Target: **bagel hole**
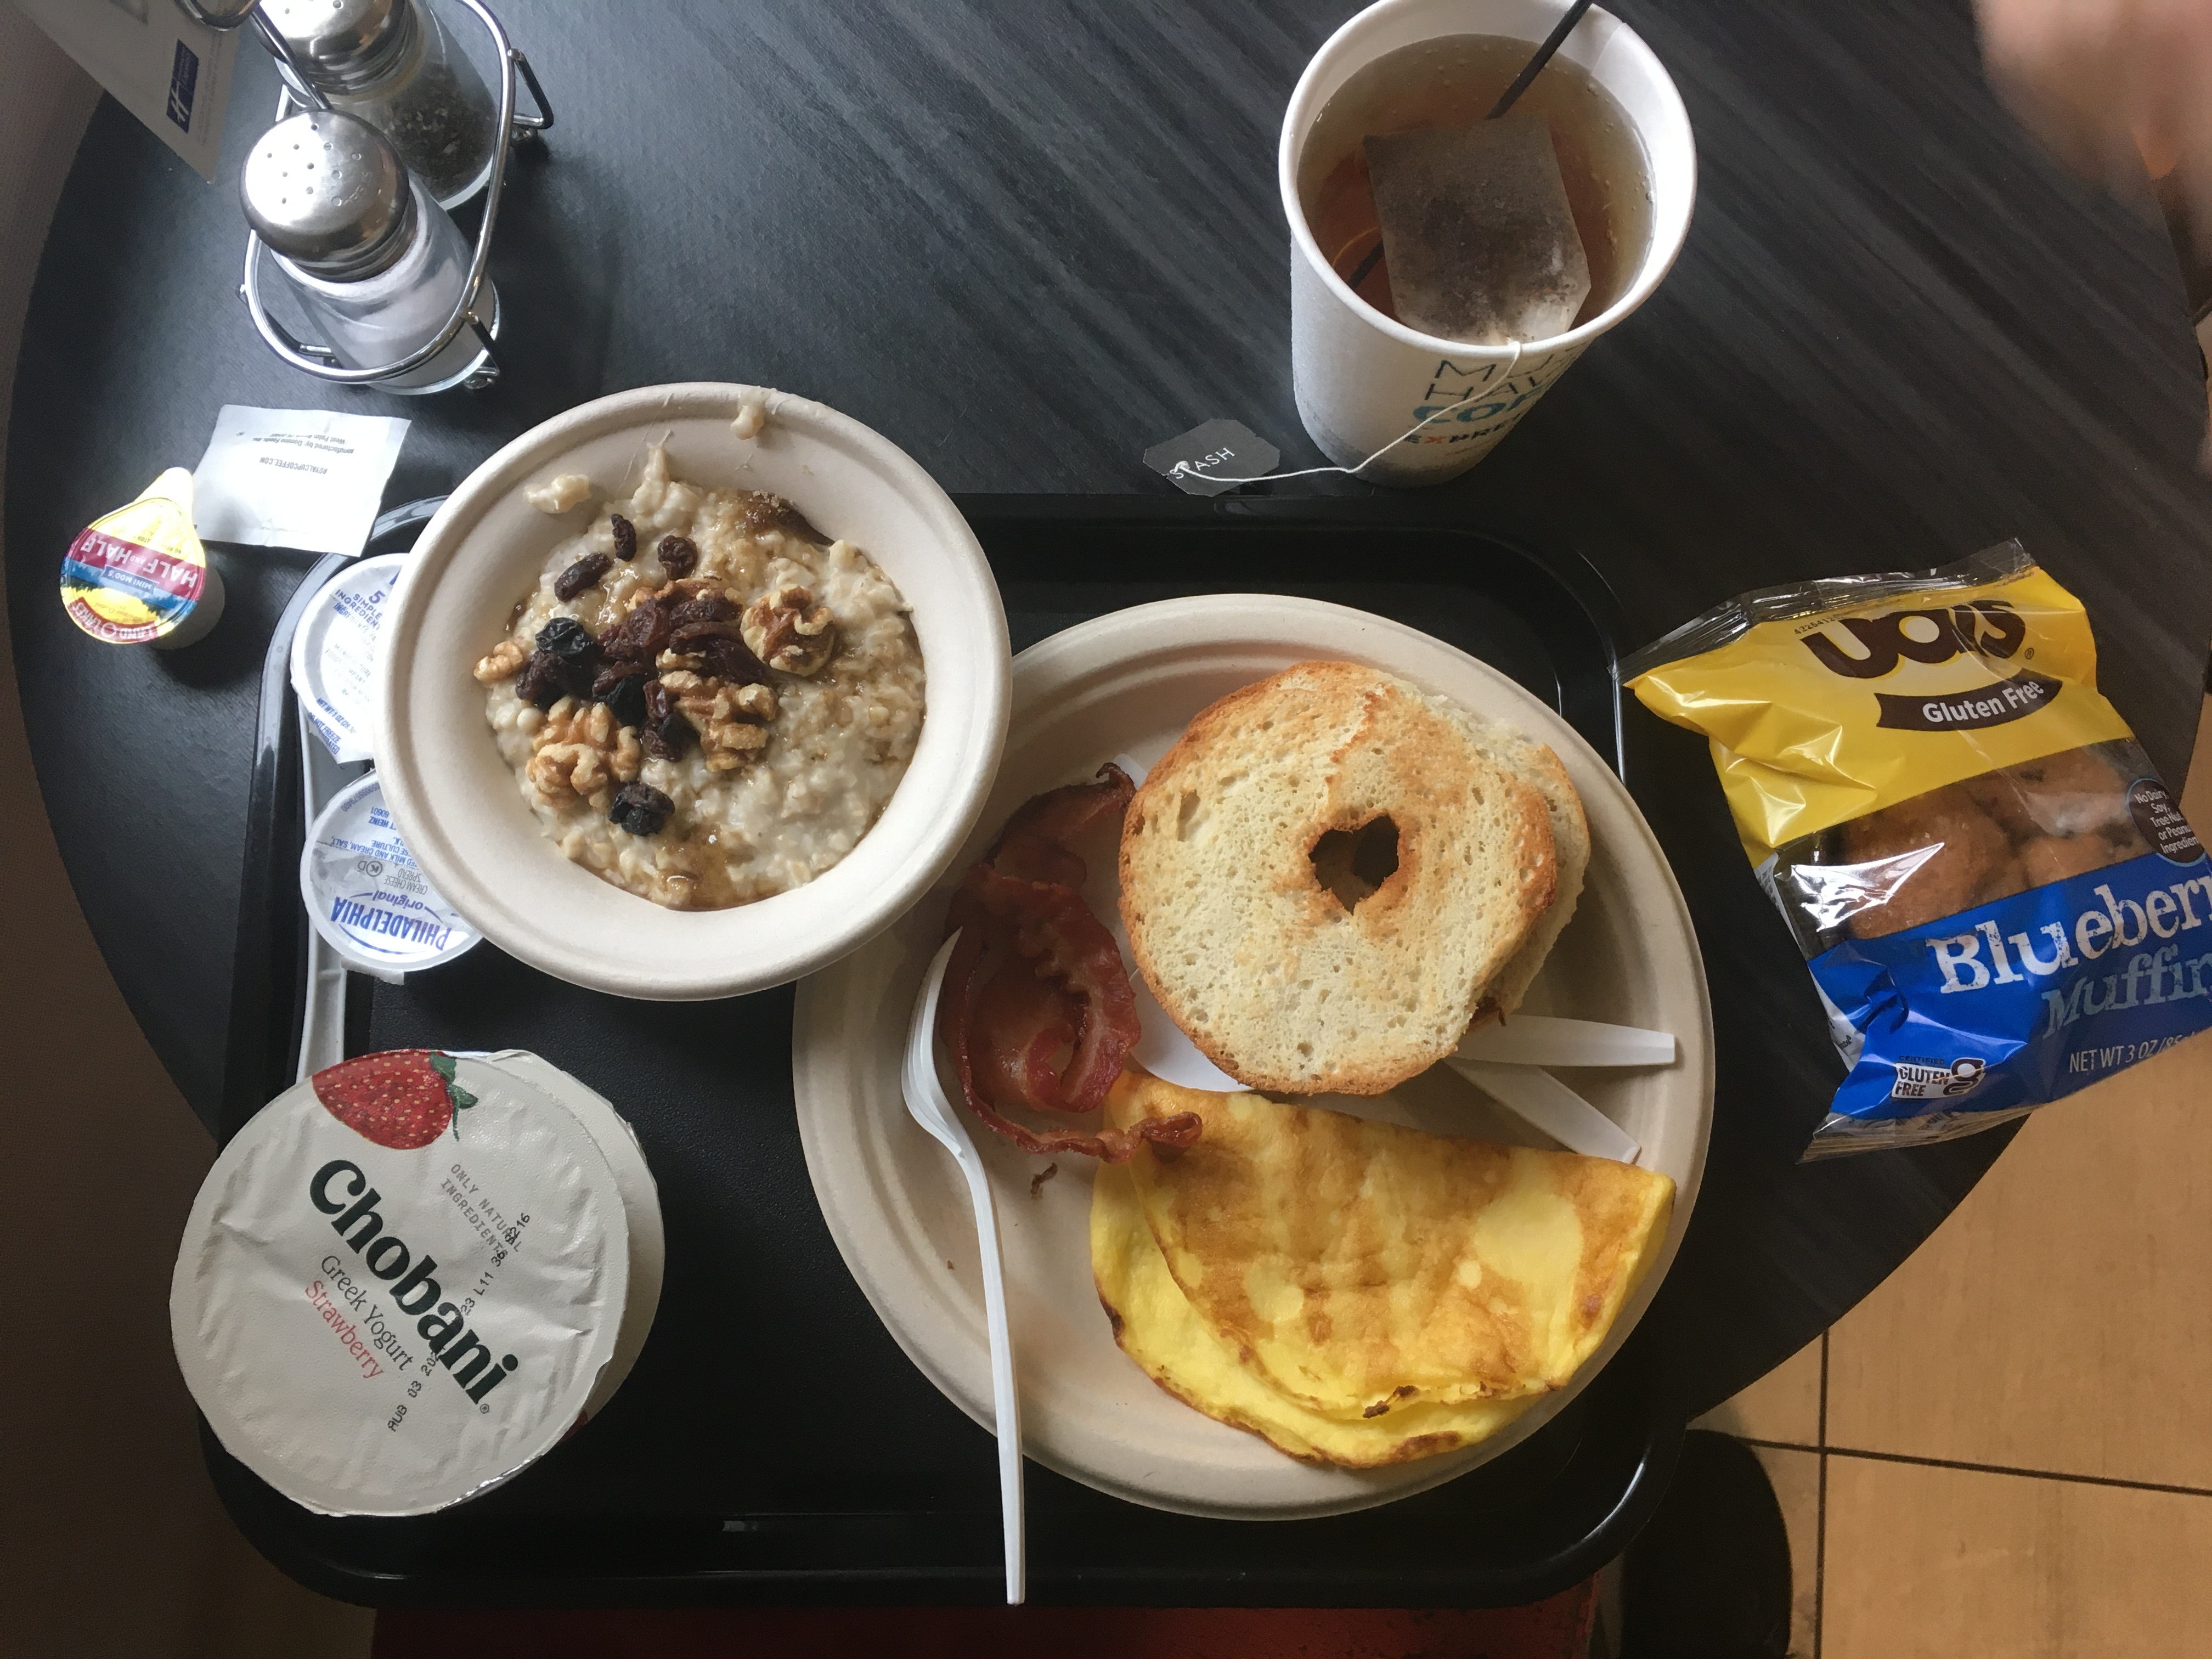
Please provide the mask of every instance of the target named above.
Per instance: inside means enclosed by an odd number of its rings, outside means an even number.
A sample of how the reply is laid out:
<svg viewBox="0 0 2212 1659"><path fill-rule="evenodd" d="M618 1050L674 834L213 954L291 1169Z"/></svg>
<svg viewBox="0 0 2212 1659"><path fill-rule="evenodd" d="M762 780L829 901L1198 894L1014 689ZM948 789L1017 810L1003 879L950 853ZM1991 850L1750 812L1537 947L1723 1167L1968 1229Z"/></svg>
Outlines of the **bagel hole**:
<svg viewBox="0 0 2212 1659"><path fill-rule="evenodd" d="M1374 817L1350 830L1331 830L1318 837L1309 854L1317 880L1350 912L1382 884L1399 869L1399 829L1387 814Z"/></svg>

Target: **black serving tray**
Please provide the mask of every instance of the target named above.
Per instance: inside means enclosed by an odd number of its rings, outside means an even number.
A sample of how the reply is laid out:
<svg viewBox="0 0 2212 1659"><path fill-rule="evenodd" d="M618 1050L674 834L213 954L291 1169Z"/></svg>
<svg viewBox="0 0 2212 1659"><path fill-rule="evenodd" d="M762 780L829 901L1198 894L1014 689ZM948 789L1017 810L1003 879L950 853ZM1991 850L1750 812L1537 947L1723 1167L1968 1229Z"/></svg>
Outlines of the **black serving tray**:
<svg viewBox="0 0 2212 1659"><path fill-rule="evenodd" d="M623 1390L588 1429L499 1491L438 1516L393 1521L321 1517L284 1500L203 1434L214 1480L240 1527L274 1563L318 1592L376 1606L992 1601L1003 1594L994 1449L988 1435L940 1395L895 1346L848 1273L817 1208L792 1109L790 988L708 1005L627 1002L552 981L488 945L397 987L356 976L350 984L348 1052L406 1046L531 1048L610 1097L635 1126L659 1183L667 1231L667 1277L653 1334ZM1030 1465L1030 1593L1038 1601L1214 1605L1511 1605L1554 1593L1613 1559L1658 1504L1684 1428L1647 1324L1565 1412L1524 1443L1443 1486L1364 1512L1322 1520L1258 1522L1194 1519L1133 1506ZM1305 593L1410 623L1498 666L1554 707L1618 769L1620 752L1612 596L1580 557L1434 523L1402 501L1024 496L961 501L998 574L1017 650L1095 614L1173 595L1229 591ZM306 927L295 883L302 817L286 659L294 615L328 571L319 568L276 629L264 680L223 1122L226 1135L289 1082L295 1063ZM407 544L422 517L401 512L371 549Z"/></svg>

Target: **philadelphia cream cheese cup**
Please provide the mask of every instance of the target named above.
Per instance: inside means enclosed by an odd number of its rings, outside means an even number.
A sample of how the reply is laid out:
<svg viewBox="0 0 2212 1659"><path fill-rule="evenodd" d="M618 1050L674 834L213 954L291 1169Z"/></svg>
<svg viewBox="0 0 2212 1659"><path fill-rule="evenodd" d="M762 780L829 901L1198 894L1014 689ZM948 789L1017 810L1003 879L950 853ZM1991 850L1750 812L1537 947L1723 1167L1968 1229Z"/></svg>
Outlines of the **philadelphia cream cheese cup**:
<svg viewBox="0 0 2212 1659"><path fill-rule="evenodd" d="M351 782L330 800L311 827L302 851L300 878L302 899L315 930L349 967L390 981L452 959L476 945L480 937L429 884L416 866L387 809L376 775L371 773Z"/></svg>
<svg viewBox="0 0 2212 1659"><path fill-rule="evenodd" d="M544 1455L587 1415L620 1347L631 1281L631 1219L616 1171L576 1113L508 1066L472 1056L404 1049L342 1062L289 1089L254 1117L219 1154L191 1208L171 1285L172 1337L186 1384L224 1447L273 1487L308 1509L335 1515L405 1516L440 1510L499 1485Z"/></svg>

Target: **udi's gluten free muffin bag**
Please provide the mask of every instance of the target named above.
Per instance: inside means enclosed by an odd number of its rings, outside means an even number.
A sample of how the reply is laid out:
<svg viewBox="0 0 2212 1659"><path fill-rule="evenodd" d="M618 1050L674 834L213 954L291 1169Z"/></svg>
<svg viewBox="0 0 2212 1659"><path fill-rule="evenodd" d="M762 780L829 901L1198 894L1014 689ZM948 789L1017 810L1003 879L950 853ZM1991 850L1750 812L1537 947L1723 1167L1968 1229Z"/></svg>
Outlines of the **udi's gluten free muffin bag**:
<svg viewBox="0 0 2212 1659"><path fill-rule="evenodd" d="M1648 708L1706 737L1747 856L1803 949L1848 1071L1808 1157L1952 1139L2033 1109L2212 1024L2212 864L2124 720L2096 689L2094 641L2081 605L2012 542L1936 571L1829 580L1747 594L1693 621L1623 663L1623 678Z"/></svg>

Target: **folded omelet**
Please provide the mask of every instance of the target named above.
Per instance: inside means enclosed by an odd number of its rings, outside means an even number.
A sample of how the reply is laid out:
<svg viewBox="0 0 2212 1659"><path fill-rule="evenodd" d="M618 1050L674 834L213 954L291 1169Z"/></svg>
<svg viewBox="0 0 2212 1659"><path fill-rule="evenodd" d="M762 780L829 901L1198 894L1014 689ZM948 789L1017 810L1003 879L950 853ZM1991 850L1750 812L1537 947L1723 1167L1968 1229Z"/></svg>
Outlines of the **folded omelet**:
<svg viewBox="0 0 2212 1659"><path fill-rule="evenodd" d="M1261 1434L1291 1455L1361 1467L1426 1455L1486 1437L1568 1379L1600 1345L1665 1240L1674 1187L1667 1176L1599 1158L1444 1137L1255 1096L1189 1091L1130 1070L1118 1080L1105 1105L1109 1122L1124 1129L1142 1118L1195 1111L1205 1127L1195 1146L1164 1155L1150 1147L1097 1181L1091 1224L1094 1274L1123 1348L1165 1389L1210 1415Z"/></svg>
<svg viewBox="0 0 2212 1659"><path fill-rule="evenodd" d="M1341 1420L1313 1412L1282 1393L1240 1363L1237 1351L1201 1322L1170 1274L1152 1234L1128 1165L1100 1164L1095 1175L1090 1226L1094 1276L1120 1345L1161 1387L1205 1414L1263 1437L1280 1449L1304 1461L1368 1468L1429 1456L1484 1439L1535 1404L1534 1397L1458 1404L1416 1404L1368 1419Z"/></svg>

